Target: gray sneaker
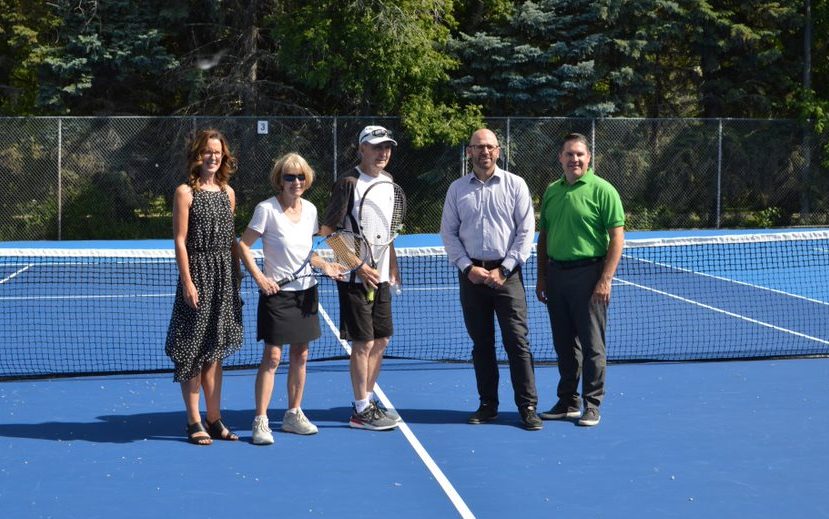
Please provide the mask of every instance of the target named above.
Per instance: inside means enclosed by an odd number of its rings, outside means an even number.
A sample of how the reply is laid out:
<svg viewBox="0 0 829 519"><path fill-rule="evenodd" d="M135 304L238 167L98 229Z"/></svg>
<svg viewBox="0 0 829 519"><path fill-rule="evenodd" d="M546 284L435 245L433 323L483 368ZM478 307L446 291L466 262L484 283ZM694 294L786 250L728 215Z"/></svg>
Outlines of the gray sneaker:
<svg viewBox="0 0 829 519"><path fill-rule="evenodd" d="M373 402L376 407L388 418L396 422L400 422L401 418L395 410L386 408L379 400L374 400Z"/></svg>
<svg viewBox="0 0 829 519"><path fill-rule="evenodd" d="M274 443L274 439L267 418L257 417L253 420L252 431L252 442L256 445L269 445Z"/></svg>
<svg viewBox="0 0 829 519"><path fill-rule="evenodd" d="M283 418L282 430L286 432L304 435L316 434L319 430L314 424L310 422L300 408L295 411L296 412L286 411Z"/></svg>
<svg viewBox="0 0 829 519"><path fill-rule="evenodd" d="M380 409L375 406L371 401L368 406L362 413L358 413L355 406L352 409L352 415L349 421L350 427L354 428L372 430L376 431L393 429L398 426L397 422L387 417Z"/></svg>

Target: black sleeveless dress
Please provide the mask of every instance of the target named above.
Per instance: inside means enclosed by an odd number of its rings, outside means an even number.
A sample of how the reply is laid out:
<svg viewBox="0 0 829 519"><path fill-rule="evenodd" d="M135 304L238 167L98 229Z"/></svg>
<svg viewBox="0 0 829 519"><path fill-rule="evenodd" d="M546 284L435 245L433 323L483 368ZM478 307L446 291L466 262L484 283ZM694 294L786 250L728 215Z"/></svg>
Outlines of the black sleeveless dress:
<svg viewBox="0 0 829 519"><path fill-rule="evenodd" d="M233 217L228 196L225 191L208 191L194 190L189 215L186 248L188 252L190 274L198 293L198 310L191 309L184 301L182 283L179 277L171 319L169 324L165 351L175 365L174 381L187 381L200 373L203 363L222 360L241 348L243 340L242 323L242 305L232 264L231 245L234 235Z"/></svg>

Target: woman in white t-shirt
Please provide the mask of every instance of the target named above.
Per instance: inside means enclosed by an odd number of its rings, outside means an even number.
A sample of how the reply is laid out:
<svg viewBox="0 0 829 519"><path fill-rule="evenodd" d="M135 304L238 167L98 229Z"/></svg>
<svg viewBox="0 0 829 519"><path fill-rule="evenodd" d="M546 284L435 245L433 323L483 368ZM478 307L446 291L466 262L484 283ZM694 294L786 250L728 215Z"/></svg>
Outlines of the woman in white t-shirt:
<svg viewBox="0 0 829 519"><path fill-rule="evenodd" d="M290 363L287 386L289 408L285 413L282 425L284 431L300 434L314 434L318 429L305 416L300 407L304 389L309 341L319 338L318 299L315 277L303 277L279 287L276 282L295 272L308 256L313 244L313 235L318 233L317 209L312 203L302 198L303 193L312 185L314 173L304 158L294 152L277 159L270 175L270 182L276 195L258 204L250 221L240 240L240 249L243 262L260 289L257 324L257 340L263 340L265 345L255 384L256 415L253 424L253 444L273 444L267 413L273 390L274 376L281 359L283 345L289 344ZM264 273L258 268L251 252L251 247L260 237L263 243ZM332 278L338 273L331 271Z"/></svg>

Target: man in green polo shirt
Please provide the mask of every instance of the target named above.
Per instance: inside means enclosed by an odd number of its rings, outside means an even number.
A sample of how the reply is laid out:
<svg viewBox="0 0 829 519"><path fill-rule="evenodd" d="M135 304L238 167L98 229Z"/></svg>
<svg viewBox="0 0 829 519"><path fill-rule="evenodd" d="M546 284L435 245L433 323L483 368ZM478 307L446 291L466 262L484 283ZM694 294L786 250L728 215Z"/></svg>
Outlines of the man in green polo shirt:
<svg viewBox="0 0 829 519"><path fill-rule="evenodd" d="M605 393L606 350L605 337L607 310L610 300L612 280L622 254L625 216L618 192L609 182L596 176L590 166L591 156L586 137L580 134L568 134L565 138L558 158L564 173L562 177L549 185L542 200L537 248L538 270L536 293L538 300L547 305L551 323L560 379L557 390L558 401L550 411L539 415L543 419L579 418L578 425L589 426L598 425L600 418L599 408ZM582 384L581 400L579 394L580 378ZM585 412L581 412L582 398Z"/></svg>

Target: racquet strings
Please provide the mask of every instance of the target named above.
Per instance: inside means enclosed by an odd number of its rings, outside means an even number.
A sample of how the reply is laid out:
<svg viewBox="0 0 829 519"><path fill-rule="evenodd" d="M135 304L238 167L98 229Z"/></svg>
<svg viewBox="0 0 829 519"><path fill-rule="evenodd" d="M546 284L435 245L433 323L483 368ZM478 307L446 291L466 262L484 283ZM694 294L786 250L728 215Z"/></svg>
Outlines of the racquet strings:
<svg viewBox="0 0 829 519"><path fill-rule="evenodd" d="M360 219L361 233L370 248L370 264L372 268L376 268L378 260L385 250L396 237L401 229L406 211L406 199L403 190L396 184L389 182L382 182L369 188L366 192L360 208ZM367 287L367 301L372 302L375 296L375 289Z"/></svg>
<svg viewBox="0 0 829 519"><path fill-rule="evenodd" d="M364 240L359 236L355 234L347 232L341 232L330 235L326 240L326 243L330 249L320 252L318 255L322 260L328 263L337 264L341 273L343 274L351 272L363 265L368 256L367 246Z"/></svg>

